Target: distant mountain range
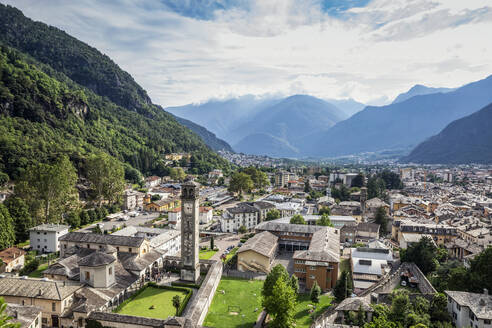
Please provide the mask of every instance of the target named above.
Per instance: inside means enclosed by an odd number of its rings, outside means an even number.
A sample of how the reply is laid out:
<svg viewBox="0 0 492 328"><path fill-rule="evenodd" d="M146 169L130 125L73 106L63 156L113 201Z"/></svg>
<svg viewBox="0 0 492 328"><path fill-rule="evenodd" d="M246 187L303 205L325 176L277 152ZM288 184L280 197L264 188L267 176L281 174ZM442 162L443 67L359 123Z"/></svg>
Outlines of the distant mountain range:
<svg viewBox="0 0 492 328"><path fill-rule="evenodd" d="M438 133L447 125L453 121L471 114L492 102L492 76L485 79L469 84L449 92L415 96L406 100L385 106L377 107L369 106L346 120L340 122L324 131L319 131L305 139L298 142L295 146L304 150L305 155L324 157L340 156L365 152L374 152L399 149L408 151L429 137Z"/></svg>
<svg viewBox="0 0 492 328"><path fill-rule="evenodd" d="M221 139L216 137L216 135L205 128L191 121L175 116L176 121L182 125L188 128L198 135L205 143L208 146L215 151L223 150L233 152L232 147L225 141Z"/></svg>
<svg viewBox="0 0 492 328"><path fill-rule="evenodd" d="M259 99L252 96L248 96L222 101L211 101L198 105L165 108L175 115L205 126L219 137L232 144L235 151L261 155L295 157L301 155L302 151L295 146L299 140L304 138L317 131L331 127L336 123L351 116L355 112L362 109L364 105L351 99L345 100L330 100L337 103L343 110L329 102L315 97L304 95L296 95L285 98L269 98Z"/></svg>
<svg viewBox="0 0 492 328"><path fill-rule="evenodd" d="M445 93L456 90L453 88L439 88L427 87L423 85L418 84L414 86L410 89L410 90L404 93L399 94L394 100L392 103L393 104L399 103L409 99L415 96L431 94L440 93Z"/></svg>
<svg viewBox="0 0 492 328"><path fill-rule="evenodd" d="M479 111L451 123L438 134L421 143L406 157L400 161L407 162L431 164L460 164L473 163L492 164L492 104L490 104Z"/></svg>

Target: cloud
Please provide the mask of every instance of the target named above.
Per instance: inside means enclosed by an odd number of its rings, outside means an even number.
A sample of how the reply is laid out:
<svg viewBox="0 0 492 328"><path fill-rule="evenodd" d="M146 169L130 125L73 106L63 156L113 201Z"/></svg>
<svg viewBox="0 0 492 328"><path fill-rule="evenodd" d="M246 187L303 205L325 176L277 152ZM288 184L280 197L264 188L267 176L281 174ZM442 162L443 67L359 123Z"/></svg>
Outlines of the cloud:
<svg viewBox="0 0 492 328"><path fill-rule="evenodd" d="M487 0L347 0L238 0L179 0L143 1L121 0L104 1L88 0L70 1L0 0L18 7L29 17L55 26L99 49L132 75L148 92L153 101L164 106L178 105L210 99L246 95L307 93L323 98L353 98L366 103L382 102L393 98L417 83L433 86L455 87L471 81L480 79L492 72L492 46L488 40L492 24Z"/></svg>

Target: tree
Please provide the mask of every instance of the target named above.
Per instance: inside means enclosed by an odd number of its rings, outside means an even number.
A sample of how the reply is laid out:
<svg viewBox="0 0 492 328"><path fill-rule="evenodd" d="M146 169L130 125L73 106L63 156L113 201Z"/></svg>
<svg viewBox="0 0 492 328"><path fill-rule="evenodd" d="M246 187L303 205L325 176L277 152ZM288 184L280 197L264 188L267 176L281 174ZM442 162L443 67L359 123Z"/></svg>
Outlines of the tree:
<svg viewBox="0 0 492 328"><path fill-rule="evenodd" d="M305 225L306 223L304 217L299 214L295 214L290 220L290 224L298 224Z"/></svg>
<svg viewBox="0 0 492 328"><path fill-rule="evenodd" d="M176 310L176 316L180 315L179 314L179 309L181 305L181 299L179 295L175 295L174 297L173 295L172 302L174 308L175 306Z"/></svg>
<svg viewBox="0 0 492 328"><path fill-rule="evenodd" d="M73 229L80 227L81 223L81 221L79 213L75 211L73 211L69 213L65 219L65 222Z"/></svg>
<svg viewBox="0 0 492 328"><path fill-rule="evenodd" d="M292 288L296 295L297 294L299 293L299 284L297 276L294 274L292 274L290 278L289 283L290 287Z"/></svg>
<svg viewBox="0 0 492 328"><path fill-rule="evenodd" d="M392 295L392 302L390 312L388 318L392 321L405 327L408 315L411 310L411 305L408 294L407 290L395 290Z"/></svg>
<svg viewBox="0 0 492 328"><path fill-rule="evenodd" d="M343 184L338 188L334 187L331 189L331 193L332 197L339 200L340 201L348 201L350 198L350 190Z"/></svg>
<svg viewBox="0 0 492 328"><path fill-rule="evenodd" d="M177 181L182 181L186 178L186 174L182 168L180 167L176 167L178 168L171 168L170 172L170 176L172 180Z"/></svg>
<svg viewBox="0 0 492 328"><path fill-rule="evenodd" d="M280 211L276 209L272 209L267 212L266 219L264 220L269 221L274 220L280 218L281 216L281 215Z"/></svg>
<svg viewBox="0 0 492 328"><path fill-rule="evenodd" d="M329 216L331 213L331 211L329 207L327 206L323 206L318 212L319 215L323 215L325 214Z"/></svg>
<svg viewBox="0 0 492 328"><path fill-rule="evenodd" d="M210 243L210 249L213 250L214 248L214 238L215 237L211 236Z"/></svg>
<svg viewBox="0 0 492 328"><path fill-rule="evenodd" d="M0 187L4 187L9 182L9 178L8 174L5 173L0 171Z"/></svg>
<svg viewBox="0 0 492 328"><path fill-rule="evenodd" d="M277 265L273 267L269 274L267 276L264 282L262 290L262 295L264 299L267 297L272 295L273 291L273 287L277 281L278 280L282 278L286 281L290 280L289 279L289 275L285 267L280 264L277 264Z"/></svg>
<svg viewBox="0 0 492 328"><path fill-rule="evenodd" d="M362 308L362 304L361 306L360 304L359 309L357 312L357 324L359 327L363 327L365 323L366 319L365 312Z"/></svg>
<svg viewBox="0 0 492 328"><path fill-rule="evenodd" d="M385 208L383 207L379 207L377 210L375 217L375 223L379 224L380 226L380 233L383 237L384 236L388 233L388 219Z"/></svg>
<svg viewBox="0 0 492 328"><path fill-rule="evenodd" d="M7 304L4 300L4 299L0 297L0 328L18 328L22 325L19 323L12 322L13 318L6 313L6 310Z"/></svg>
<svg viewBox="0 0 492 328"><path fill-rule="evenodd" d="M29 208L23 199L19 197L9 197L4 203L7 208L10 215L13 221L15 233L15 239L17 243L19 243L29 239L29 230L33 225L33 221L31 216L29 212Z"/></svg>
<svg viewBox="0 0 492 328"><path fill-rule="evenodd" d="M245 168L242 172L248 175L249 175L253 183L255 189L260 189L269 185L269 182L268 177L266 173L256 168L251 166L252 167Z"/></svg>
<svg viewBox="0 0 492 328"><path fill-rule="evenodd" d="M334 287L333 294L338 302L342 301L346 298L350 296L351 296L353 288L352 279L351 281L350 273L347 271L342 271L342 272Z"/></svg>
<svg viewBox="0 0 492 328"><path fill-rule="evenodd" d="M447 310L447 298L444 294L440 293L436 293L432 299L429 311L430 317L433 322L437 321L442 322L446 322L451 320L451 319Z"/></svg>
<svg viewBox="0 0 492 328"><path fill-rule="evenodd" d="M334 227L334 226L329 217L327 214L323 214L320 219L319 218L316 222L317 225L324 226Z"/></svg>
<svg viewBox="0 0 492 328"><path fill-rule="evenodd" d="M157 194L153 194L151 197L151 201L156 201L161 200L162 196L161 198L161 195Z"/></svg>
<svg viewBox="0 0 492 328"><path fill-rule="evenodd" d="M89 215L88 211L82 211L79 216L80 216L80 223L82 226L85 225L89 224L91 221L91 219Z"/></svg>
<svg viewBox="0 0 492 328"><path fill-rule="evenodd" d="M311 301L315 303L319 303L319 298L321 294L321 289L317 282L318 281L315 281L311 289L310 293L310 297Z"/></svg>
<svg viewBox="0 0 492 328"><path fill-rule="evenodd" d="M229 187L229 191L232 192L238 192L240 196L244 192L249 192L252 188L253 190L253 182L250 176L247 174L243 172L235 172L231 178Z"/></svg>
<svg viewBox="0 0 492 328"><path fill-rule="evenodd" d="M305 183L304 184L304 192L306 193L310 193L312 189L310 185L309 179L306 179Z"/></svg>
<svg viewBox="0 0 492 328"><path fill-rule="evenodd" d="M375 175L368 177L367 188L367 193L368 199L376 198L377 197L382 199L386 199L386 192L385 194L386 186L384 180Z"/></svg>
<svg viewBox="0 0 492 328"><path fill-rule="evenodd" d="M379 174L380 178L384 181L385 185L386 188L390 190L393 189L401 189L403 188L403 184L398 173L392 172L387 169L385 169Z"/></svg>
<svg viewBox="0 0 492 328"><path fill-rule="evenodd" d="M131 182L132 183L136 184L140 184L142 182L143 178L141 172L129 165L130 164L125 163L124 168L124 179Z"/></svg>
<svg viewBox="0 0 492 328"><path fill-rule="evenodd" d="M411 244L402 254L401 258L402 262L414 262L425 275L435 270L437 261L436 258L436 247L433 242L431 238L427 236L423 236L419 242Z"/></svg>
<svg viewBox="0 0 492 328"><path fill-rule="evenodd" d="M15 235L14 226L10 215L5 205L0 203L0 249L4 249L9 247L13 245L15 241Z"/></svg>
<svg viewBox="0 0 492 328"><path fill-rule="evenodd" d="M103 234L103 232L99 224L96 224L94 228L92 230L93 233L98 234Z"/></svg>
<svg viewBox="0 0 492 328"><path fill-rule="evenodd" d="M242 234L247 232L247 228L243 225L241 225L238 230L238 232Z"/></svg>
<svg viewBox="0 0 492 328"><path fill-rule="evenodd" d="M363 187L365 182L365 178L363 173L358 173L358 175L353 178L355 179L352 179L351 186L352 187L357 187L359 188Z"/></svg>
<svg viewBox="0 0 492 328"><path fill-rule="evenodd" d="M100 204L101 204L104 199L109 201L110 204L114 202L122 193L125 186L124 173L124 169L120 162L105 153L101 153L96 155L92 155L87 161L86 168L87 173L87 178L90 184L93 194L94 200Z"/></svg>
<svg viewBox="0 0 492 328"><path fill-rule="evenodd" d="M62 156L59 160L52 165L39 163L33 166L29 167L16 185L15 192L17 196L23 198L30 209L32 217L40 218L39 222L61 222L62 213L66 212L70 206L75 203L77 195L75 184L77 180L77 175L75 169L67 156Z"/></svg>
<svg viewBox="0 0 492 328"><path fill-rule="evenodd" d="M269 327L276 328L287 328L292 327L294 319L294 315L296 295L293 290L289 285L286 278L282 277L277 280L272 289L271 295L266 297L264 301L264 305L266 312L274 319L270 322Z"/></svg>

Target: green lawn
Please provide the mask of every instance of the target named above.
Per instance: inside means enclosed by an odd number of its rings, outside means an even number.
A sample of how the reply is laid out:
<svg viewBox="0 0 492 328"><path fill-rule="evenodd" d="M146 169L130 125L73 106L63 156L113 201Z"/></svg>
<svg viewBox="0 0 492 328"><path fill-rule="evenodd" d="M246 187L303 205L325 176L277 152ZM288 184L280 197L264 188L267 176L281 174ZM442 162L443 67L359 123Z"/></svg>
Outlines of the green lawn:
<svg viewBox="0 0 492 328"><path fill-rule="evenodd" d="M241 328L252 327L262 310L261 305L261 290L263 285L263 281L253 280L248 280L229 278L223 277L220 282L207 315L203 324L205 326L220 328ZM237 315L229 313L235 311L240 311ZM221 290L225 290L225 294L221 294ZM255 312L256 307L258 310Z"/></svg>
<svg viewBox="0 0 492 328"><path fill-rule="evenodd" d="M211 258L217 251L208 249L206 250L200 250L199 257L199 259L202 259L207 260Z"/></svg>
<svg viewBox="0 0 492 328"><path fill-rule="evenodd" d="M228 262L236 253L239 248L237 247L236 247L232 249L226 256L225 262Z"/></svg>
<svg viewBox="0 0 492 328"><path fill-rule="evenodd" d="M43 276L42 272L48 268L48 263L43 263L45 264L40 264L37 269L29 274L28 276L34 278L42 278Z"/></svg>
<svg viewBox="0 0 492 328"><path fill-rule="evenodd" d="M183 291L168 290L147 286L143 291L117 311L116 313L160 319L165 319L176 314L176 310L172 304L172 296L179 295L183 301L187 293ZM155 308L150 309L152 305Z"/></svg>
<svg viewBox="0 0 492 328"><path fill-rule="evenodd" d="M316 317L323 313L330 305L333 297L326 295L322 295L318 304L311 302L309 294L300 294L297 299L297 303L295 309L295 313L294 318L296 321L296 327L307 328L311 327L312 321L312 316ZM309 310L314 308L308 305L315 305L316 309L313 313L309 313Z"/></svg>

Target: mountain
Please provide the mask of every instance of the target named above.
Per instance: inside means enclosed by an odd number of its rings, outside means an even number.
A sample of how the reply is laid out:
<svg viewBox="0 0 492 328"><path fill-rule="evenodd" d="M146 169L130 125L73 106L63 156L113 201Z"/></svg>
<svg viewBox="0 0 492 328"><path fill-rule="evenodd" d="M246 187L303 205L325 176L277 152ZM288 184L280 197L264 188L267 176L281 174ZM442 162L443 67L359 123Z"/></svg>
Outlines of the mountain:
<svg viewBox="0 0 492 328"><path fill-rule="evenodd" d="M386 150L410 150L419 143L442 130L446 125L455 120L471 114L492 102L492 75L485 79L471 83L448 93L439 93L419 96L415 96L402 102L379 107L368 106L348 119L340 122L326 131L316 133L302 140L296 144L297 148L306 150L307 155L322 157L328 157Z"/></svg>
<svg viewBox="0 0 492 328"><path fill-rule="evenodd" d="M204 126L231 144L235 150L239 152L259 154L255 147L261 147L264 155L277 156L295 156L299 155L299 150L295 145L297 141L320 129L326 129L349 116L332 104L315 97L304 95L296 95L285 98L264 98L260 99L252 96L248 96L222 101L212 101L199 105L189 105L178 107L166 108L169 112Z"/></svg>
<svg viewBox="0 0 492 328"><path fill-rule="evenodd" d="M139 86L129 74L121 69L108 57L97 50L58 29L39 22L35 22L26 17L16 8L0 5L0 35L2 72L0 76L0 125L3 129L0 135L0 168L15 179L30 164L49 161L62 153L67 154L76 165L83 163L88 154L103 151L146 174L163 174L167 172L161 161L164 154L172 152L192 152L191 171L199 173L215 167L227 168L229 164L212 151L198 136L178 123L173 116L152 103L145 90Z"/></svg>
<svg viewBox="0 0 492 328"><path fill-rule="evenodd" d="M222 150L226 151L233 152L232 147L225 141L216 137L217 136L205 128L188 120L178 117L174 118L182 125L188 128L198 135L212 150L217 151Z"/></svg>
<svg viewBox="0 0 492 328"><path fill-rule="evenodd" d="M399 94L394 100L392 103L393 104L399 103L418 95L424 95L436 93L445 93L456 90L452 88L439 88L427 87L423 85L418 84L414 86L410 89L410 90L404 93Z"/></svg>
<svg viewBox="0 0 492 328"><path fill-rule="evenodd" d="M234 146L236 150L242 153L248 154L259 155L263 155L268 154L268 156L277 157L292 157L299 153L299 150L292 146L285 140L271 135L266 133L254 133L247 136Z"/></svg>
<svg viewBox="0 0 492 328"><path fill-rule="evenodd" d="M348 99L325 99L328 103L332 104L341 110L346 116L346 118L348 118L358 112L362 110L366 105L350 98Z"/></svg>
<svg viewBox="0 0 492 328"><path fill-rule="evenodd" d="M452 122L438 134L421 143L406 157L402 158L402 162L422 163L431 164L466 164L471 163L492 164L492 104L489 105L477 112L465 117Z"/></svg>
<svg viewBox="0 0 492 328"><path fill-rule="evenodd" d="M242 126L246 122L250 121L253 116L280 101L276 98L259 98L252 95L248 95L240 97L224 100L213 100L200 104L192 104L181 106L164 108L165 110L177 116L201 125L229 143L233 144L240 140L244 135L238 135L237 128Z"/></svg>

